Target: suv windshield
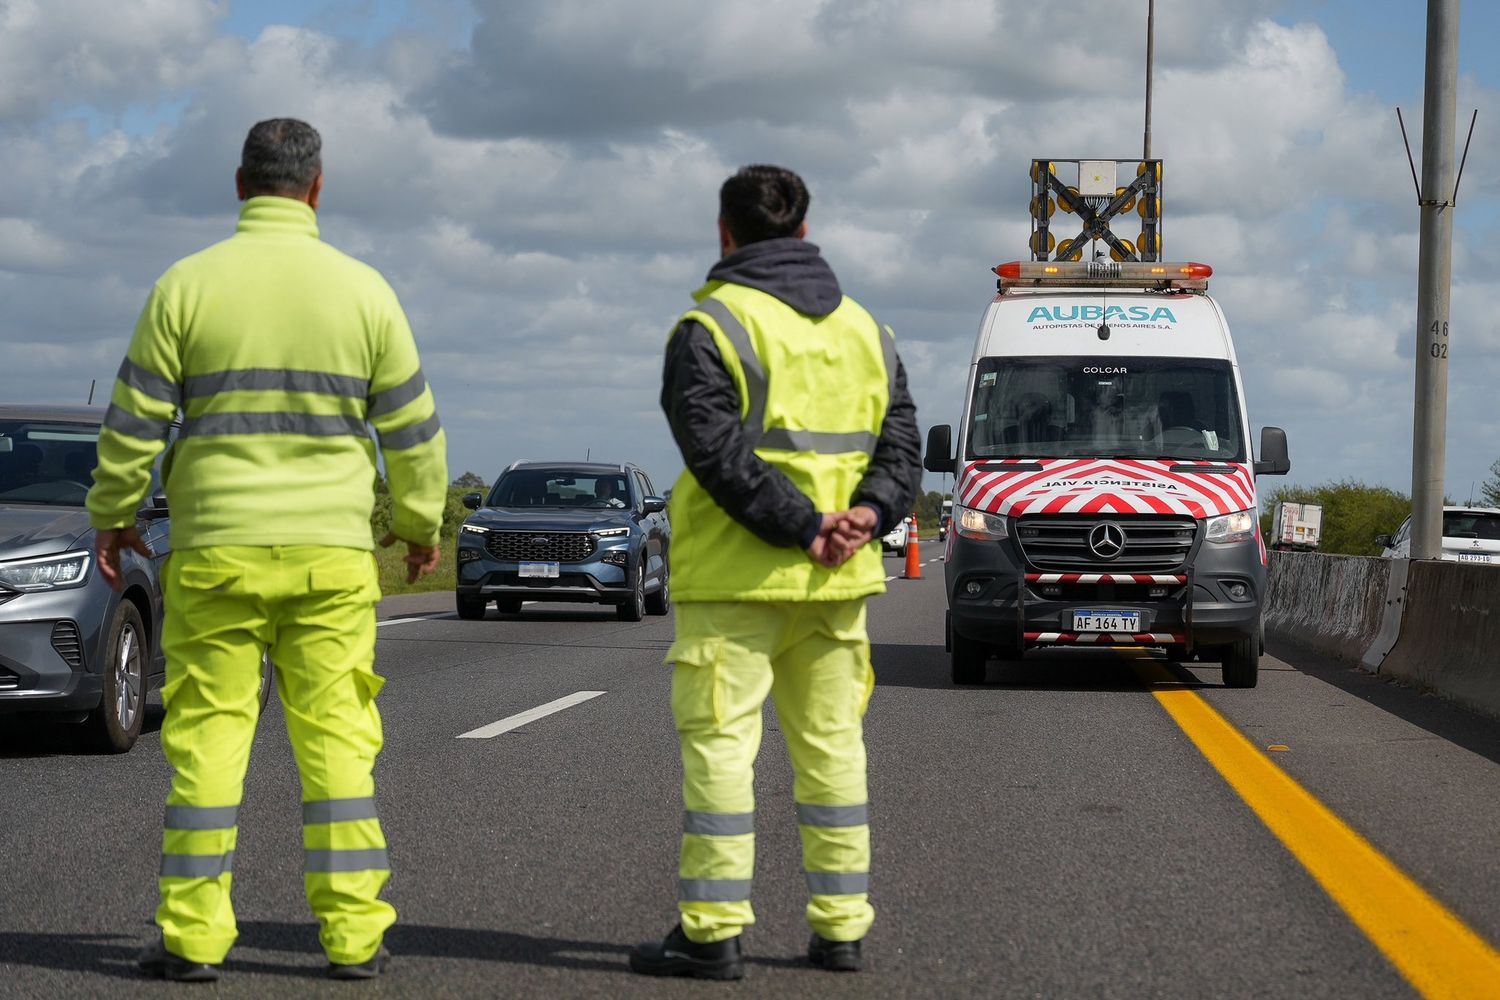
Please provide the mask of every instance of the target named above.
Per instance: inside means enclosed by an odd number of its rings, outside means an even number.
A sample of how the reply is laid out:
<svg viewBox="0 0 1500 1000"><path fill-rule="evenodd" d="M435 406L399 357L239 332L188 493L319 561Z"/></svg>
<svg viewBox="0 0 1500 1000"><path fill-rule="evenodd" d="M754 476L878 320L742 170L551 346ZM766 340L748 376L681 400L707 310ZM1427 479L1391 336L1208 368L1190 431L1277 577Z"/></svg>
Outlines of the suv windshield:
<svg viewBox="0 0 1500 1000"><path fill-rule="evenodd" d="M1245 460L1237 397L1230 363L1222 360L1126 357L990 357L979 360L968 437L968 458L1029 458L1106 457L1137 459L1164 458L1237 462Z"/></svg>
<svg viewBox="0 0 1500 1000"><path fill-rule="evenodd" d="M1494 541L1500 541L1500 514L1464 511L1448 511L1443 514L1443 524L1442 535L1446 538L1479 539Z"/></svg>
<svg viewBox="0 0 1500 1000"><path fill-rule="evenodd" d="M487 506L519 508L558 507L570 508L585 507L624 509L631 505L625 473L572 472L555 470L536 470L518 469L504 475L493 487L487 500Z"/></svg>
<svg viewBox="0 0 1500 1000"><path fill-rule="evenodd" d="M0 502L82 506L93 482L92 472L97 462L98 425L19 421L0 421Z"/></svg>

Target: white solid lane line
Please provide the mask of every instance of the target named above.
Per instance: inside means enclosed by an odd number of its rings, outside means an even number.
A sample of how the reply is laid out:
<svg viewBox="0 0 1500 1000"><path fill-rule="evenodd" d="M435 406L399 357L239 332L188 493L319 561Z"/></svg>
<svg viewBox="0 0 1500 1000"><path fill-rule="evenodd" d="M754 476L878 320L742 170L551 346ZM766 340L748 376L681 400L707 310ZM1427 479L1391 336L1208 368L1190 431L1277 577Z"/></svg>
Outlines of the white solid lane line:
<svg viewBox="0 0 1500 1000"><path fill-rule="evenodd" d="M487 739L518 728L527 724L575 705L603 695L605 691L580 691L459 735L460 739Z"/></svg>
<svg viewBox="0 0 1500 1000"><path fill-rule="evenodd" d="M381 620L376 623L377 628L390 625L421 621L427 621L455 617L447 613L434 613L434 614L411 616Z"/></svg>

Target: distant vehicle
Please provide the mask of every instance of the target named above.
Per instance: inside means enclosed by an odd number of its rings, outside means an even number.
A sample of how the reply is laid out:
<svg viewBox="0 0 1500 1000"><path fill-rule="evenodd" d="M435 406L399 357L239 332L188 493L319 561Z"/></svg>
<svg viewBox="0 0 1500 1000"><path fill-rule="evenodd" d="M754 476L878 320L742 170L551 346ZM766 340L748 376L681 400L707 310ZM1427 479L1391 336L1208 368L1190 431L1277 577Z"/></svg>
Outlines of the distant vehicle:
<svg viewBox="0 0 1500 1000"><path fill-rule="evenodd" d="M942 503L938 529L939 535L939 540L945 541L951 525L953 504L952 499L944 499Z"/></svg>
<svg viewBox="0 0 1500 1000"><path fill-rule="evenodd" d="M883 552L904 552L908 542L909 530L909 523L908 519L903 519L880 539Z"/></svg>
<svg viewBox="0 0 1500 1000"><path fill-rule="evenodd" d="M1441 559L1451 561L1500 565L1500 508L1449 506L1444 508ZM1383 558L1410 558L1411 534L1411 520L1409 516L1394 534L1376 536L1376 542L1384 547Z"/></svg>
<svg viewBox="0 0 1500 1000"><path fill-rule="evenodd" d="M669 558L670 530L665 499L656 494L646 472L631 464L516 462L503 472L487 495L476 492L463 496L464 505L475 512L461 526L458 543L457 613L463 619L482 619L492 600L503 614L519 613L524 600L613 604L621 621L641 621L645 614L664 615L670 610Z"/></svg>
<svg viewBox="0 0 1500 1000"><path fill-rule="evenodd" d="M162 597L158 573L170 549L167 502L155 480L146 505L138 513L137 529L154 555L150 560L128 550L122 552L123 590L118 595L105 583L93 561L95 538L84 504L97 460L97 441L105 410L94 406L0 405L0 716L24 714L62 723L83 723L78 732L85 744L111 754L130 750L140 734L148 692L164 681L165 663L161 648ZM272 672L262 670L261 705L268 697Z"/></svg>
<svg viewBox="0 0 1500 1000"><path fill-rule="evenodd" d="M1320 505L1311 503L1281 502L1276 505L1272 524L1274 531L1272 542L1274 548L1301 550L1317 549L1320 541L1322 509Z"/></svg>

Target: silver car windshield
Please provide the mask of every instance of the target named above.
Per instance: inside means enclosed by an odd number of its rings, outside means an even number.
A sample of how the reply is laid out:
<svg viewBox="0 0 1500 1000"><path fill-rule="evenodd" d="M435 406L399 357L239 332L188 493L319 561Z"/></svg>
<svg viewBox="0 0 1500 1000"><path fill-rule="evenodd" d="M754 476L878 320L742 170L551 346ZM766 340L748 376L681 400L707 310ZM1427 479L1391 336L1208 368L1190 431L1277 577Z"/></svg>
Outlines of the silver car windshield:
<svg viewBox="0 0 1500 1000"><path fill-rule="evenodd" d="M1241 462L1246 458L1231 364L1217 359L1102 357L982 358L978 364L968 432L968 458L1112 457L1134 459L1169 459Z"/></svg>
<svg viewBox="0 0 1500 1000"><path fill-rule="evenodd" d="M96 425L32 421L0 421L0 502L74 506L82 506L93 481L92 473L97 463L97 444L100 428Z"/></svg>

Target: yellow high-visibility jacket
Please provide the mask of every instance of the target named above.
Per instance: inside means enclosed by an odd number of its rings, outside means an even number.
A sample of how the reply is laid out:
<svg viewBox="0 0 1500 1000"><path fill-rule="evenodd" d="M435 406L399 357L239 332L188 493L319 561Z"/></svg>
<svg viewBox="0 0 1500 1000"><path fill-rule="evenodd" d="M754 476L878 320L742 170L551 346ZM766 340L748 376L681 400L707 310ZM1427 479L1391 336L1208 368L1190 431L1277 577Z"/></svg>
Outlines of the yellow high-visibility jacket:
<svg viewBox="0 0 1500 1000"><path fill-rule="evenodd" d="M171 266L150 293L116 381L99 442L99 463L87 502L94 527L107 530L132 524L149 488L151 470L180 408L182 427L163 468L173 548L309 544L370 549L376 446L368 427L376 429L394 504L393 531L405 541L436 543L448 486L445 439L407 321L395 294L377 271L320 241L314 210L298 200L257 196L244 203L235 235Z"/></svg>

